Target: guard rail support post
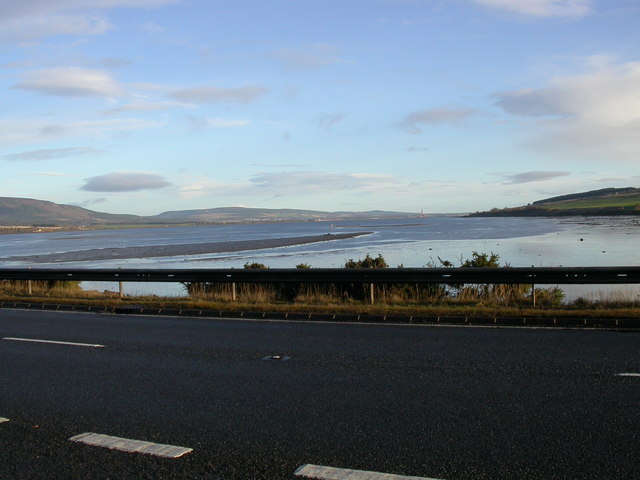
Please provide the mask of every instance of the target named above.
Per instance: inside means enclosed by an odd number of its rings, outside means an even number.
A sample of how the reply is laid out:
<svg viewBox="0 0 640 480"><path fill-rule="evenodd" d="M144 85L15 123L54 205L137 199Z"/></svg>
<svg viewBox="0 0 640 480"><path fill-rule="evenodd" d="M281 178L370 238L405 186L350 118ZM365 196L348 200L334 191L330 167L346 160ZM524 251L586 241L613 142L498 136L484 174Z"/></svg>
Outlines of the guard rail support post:
<svg viewBox="0 0 640 480"><path fill-rule="evenodd" d="M370 283L370 304L373 305L375 301L374 292L374 283Z"/></svg>
<svg viewBox="0 0 640 480"><path fill-rule="evenodd" d="M531 285L532 291L531 295L532 301L532 305L535 309L536 305L536 295L535 284L533 284Z"/></svg>
<svg viewBox="0 0 640 480"><path fill-rule="evenodd" d="M124 293L123 282L121 281L119 281L119 297L120 299L124 298Z"/></svg>
<svg viewBox="0 0 640 480"><path fill-rule="evenodd" d="M237 299L236 282L232 282L231 284L232 296L232 300L234 303Z"/></svg>
<svg viewBox="0 0 640 480"><path fill-rule="evenodd" d="M32 280L29 279L27 283L28 285L28 295L32 295Z"/></svg>

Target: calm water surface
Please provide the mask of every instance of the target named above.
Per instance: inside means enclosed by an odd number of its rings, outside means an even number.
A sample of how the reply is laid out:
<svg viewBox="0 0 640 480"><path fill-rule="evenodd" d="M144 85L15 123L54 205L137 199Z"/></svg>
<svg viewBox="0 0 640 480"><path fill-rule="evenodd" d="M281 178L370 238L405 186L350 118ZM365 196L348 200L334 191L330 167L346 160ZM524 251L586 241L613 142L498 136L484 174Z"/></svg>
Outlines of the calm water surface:
<svg viewBox="0 0 640 480"><path fill-rule="evenodd" d="M429 217L415 219L330 222L270 223L245 225L224 225L189 227L168 227L31 234L0 235L0 266L17 266L103 268L241 268L247 262L260 262L274 268L291 268L302 262L317 267L341 267L348 259L381 254L391 266L420 267L438 265L438 258L449 260L457 265L474 251L499 254L501 263L516 266L599 266L640 265L638 246L640 217L560 218L487 218ZM37 255L103 248L219 242L367 231L372 234L350 239L262 250L187 256L41 264L12 261L11 256ZM180 286L128 284L127 293L151 293L178 295L182 293ZM587 288L565 286L571 297L573 290L591 295L611 291L608 287L598 286ZM86 288L113 289L113 285L91 282ZM617 291L623 290L637 297L637 288L626 289L616 286Z"/></svg>

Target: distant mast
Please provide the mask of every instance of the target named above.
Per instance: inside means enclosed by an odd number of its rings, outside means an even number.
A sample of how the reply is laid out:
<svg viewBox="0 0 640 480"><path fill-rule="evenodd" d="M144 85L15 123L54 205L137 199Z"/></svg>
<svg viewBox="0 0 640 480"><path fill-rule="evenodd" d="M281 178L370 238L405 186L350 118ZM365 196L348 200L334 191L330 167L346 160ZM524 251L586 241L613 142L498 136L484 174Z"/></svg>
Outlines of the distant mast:
<svg viewBox="0 0 640 480"><path fill-rule="evenodd" d="M421 209L419 216L419 218L426 218L427 216L428 215L424 213L423 209Z"/></svg>

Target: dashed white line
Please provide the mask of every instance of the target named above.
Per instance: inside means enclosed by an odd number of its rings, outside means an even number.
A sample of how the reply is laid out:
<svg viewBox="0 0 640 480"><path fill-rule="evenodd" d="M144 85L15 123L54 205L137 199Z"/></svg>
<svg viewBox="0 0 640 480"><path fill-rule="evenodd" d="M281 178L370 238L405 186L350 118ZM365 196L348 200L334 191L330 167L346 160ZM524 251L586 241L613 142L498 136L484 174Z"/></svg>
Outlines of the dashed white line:
<svg viewBox="0 0 640 480"><path fill-rule="evenodd" d="M622 372L624 373L620 373L616 374L616 376L629 377L640 377L640 373L628 372Z"/></svg>
<svg viewBox="0 0 640 480"><path fill-rule="evenodd" d="M183 447L163 444L159 444L145 441L135 440L88 432L73 437L68 440L88 445L101 447L128 452L139 453L168 458L177 458L192 451L192 449Z"/></svg>
<svg viewBox="0 0 640 480"><path fill-rule="evenodd" d="M9 420L9 419L2 417L0 417L0 423L8 422Z"/></svg>
<svg viewBox="0 0 640 480"><path fill-rule="evenodd" d="M40 339L21 338L13 337L4 337L3 340L12 341L27 342L38 343L51 344L62 345L75 346L97 348L104 348L104 345L96 344L81 343L60 341Z"/></svg>
<svg viewBox="0 0 640 480"><path fill-rule="evenodd" d="M325 480L438 480L433 478L412 476L406 476L391 474L357 470L345 469L307 464L300 467L294 472L294 475L312 479Z"/></svg>

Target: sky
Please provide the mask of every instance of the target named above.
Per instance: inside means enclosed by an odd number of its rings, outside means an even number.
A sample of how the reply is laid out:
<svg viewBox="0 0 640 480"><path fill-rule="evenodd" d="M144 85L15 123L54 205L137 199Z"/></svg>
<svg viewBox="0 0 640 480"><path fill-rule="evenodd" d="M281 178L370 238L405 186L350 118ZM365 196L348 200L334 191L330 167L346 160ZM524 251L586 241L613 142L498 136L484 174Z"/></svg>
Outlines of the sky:
<svg viewBox="0 0 640 480"><path fill-rule="evenodd" d="M0 196L40 199L112 213L151 215L166 211L234 206L345 211L391 210L404 212L453 213L521 205L552 196L609 187L640 186L640 0L0 0Z"/></svg>

